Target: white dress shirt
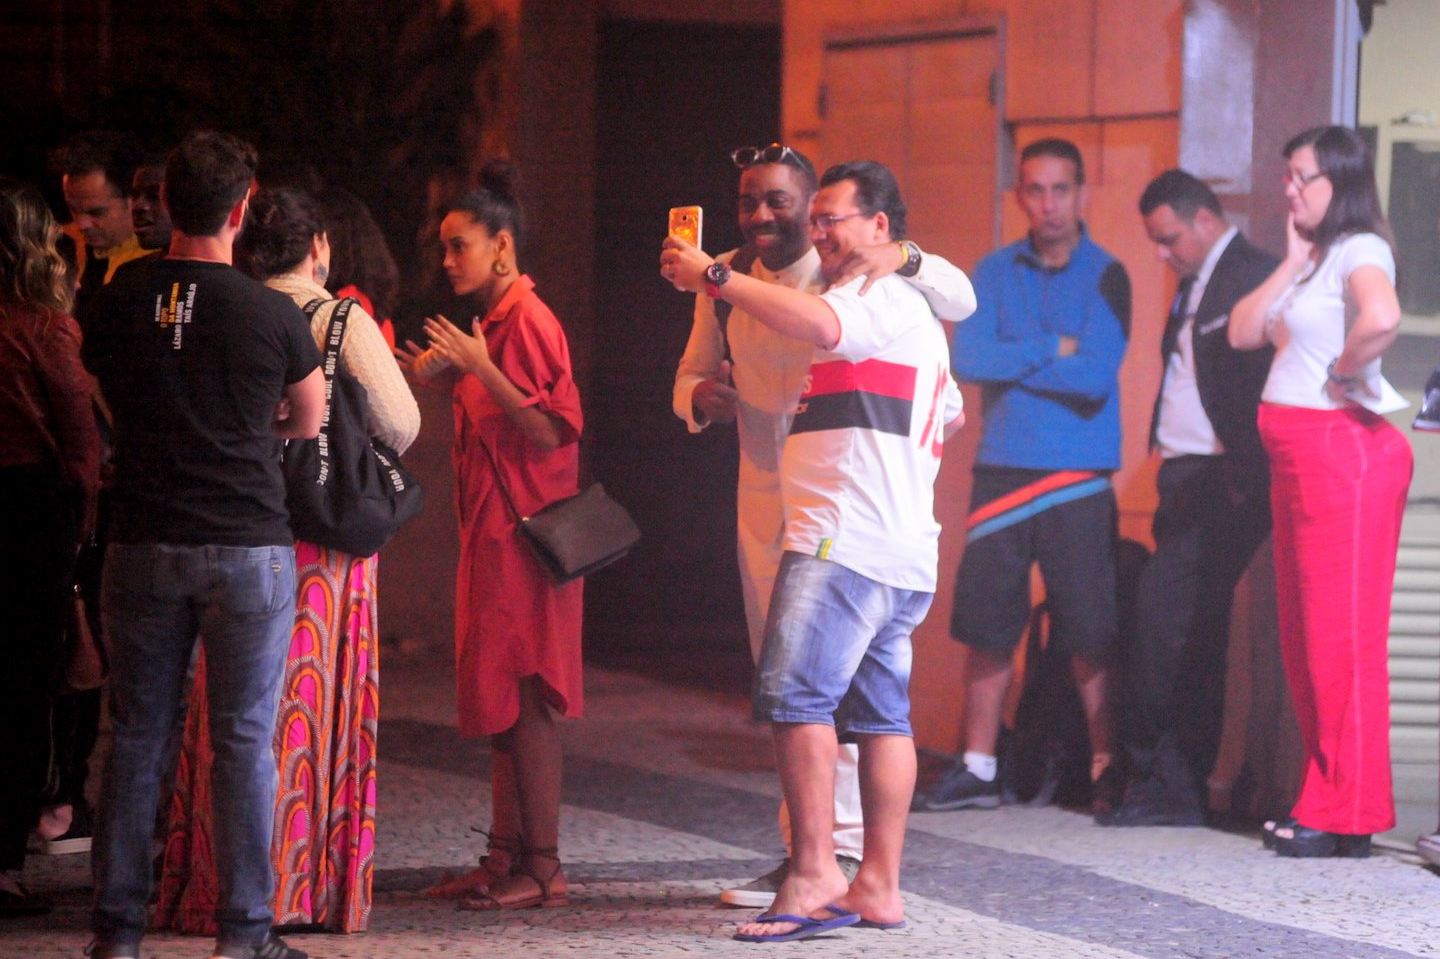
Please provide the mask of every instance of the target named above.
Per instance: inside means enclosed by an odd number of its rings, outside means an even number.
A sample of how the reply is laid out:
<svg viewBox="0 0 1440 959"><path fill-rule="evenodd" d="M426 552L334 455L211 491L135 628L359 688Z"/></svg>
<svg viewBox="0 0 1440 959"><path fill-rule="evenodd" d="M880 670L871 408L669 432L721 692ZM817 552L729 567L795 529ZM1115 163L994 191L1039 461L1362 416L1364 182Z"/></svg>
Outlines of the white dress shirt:
<svg viewBox="0 0 1440 959"><path fill-rule="evenodd" d="M1155 441L1162 457L1167 459L1185 455L1219 455L1224 449L1204 409L1198 387L1194 350L1194 318L1218 259L1239 231L1232 225L1213 245L1196 275L1186 303L1182 305L1184 320L1177 336L1176 347L1169 357L1164 377Z"/></svg>

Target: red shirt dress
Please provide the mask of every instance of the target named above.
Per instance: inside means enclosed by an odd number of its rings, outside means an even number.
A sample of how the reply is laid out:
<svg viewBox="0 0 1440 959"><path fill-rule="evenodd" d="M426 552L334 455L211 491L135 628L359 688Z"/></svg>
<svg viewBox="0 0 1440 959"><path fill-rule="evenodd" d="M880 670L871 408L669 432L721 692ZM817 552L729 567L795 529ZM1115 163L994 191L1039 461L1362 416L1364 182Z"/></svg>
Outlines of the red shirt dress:
<svg viewBox="0 0 1440 959"><path fill-rule="evenodd" d="M560 430L561 446L549 452L531 443L473 374L463 375L454 388L455 439L453 449L460 545L456 584L456 668L460 733L472 737L499 734L513 726L519 715L519 680L537 674L544 683L547 701L561 716L581 716L583 704L581 641L583 580L556 586L516 532L516 522L496 484L488 447L522 516L578 491L579 441L583 425L579 393L573 378L567 342L558 320L535 294L533 280L521 275L482 322L482 331L493 362L534 405L554 418Z"/></svg>

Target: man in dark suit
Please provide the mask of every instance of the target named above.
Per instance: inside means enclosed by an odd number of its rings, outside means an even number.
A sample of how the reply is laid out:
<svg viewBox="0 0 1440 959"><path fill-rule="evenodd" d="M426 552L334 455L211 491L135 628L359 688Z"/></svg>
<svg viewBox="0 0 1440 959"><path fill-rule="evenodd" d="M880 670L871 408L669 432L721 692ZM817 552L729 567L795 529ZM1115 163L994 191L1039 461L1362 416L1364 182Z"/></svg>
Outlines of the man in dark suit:
<svg viewBox="0 0 1440 959"><path fill-rule="evenodd" d="M1145 227L1160 256L1181 279L1162 339L1163 378L1151 428L1151 445L1163 459L1158 478L1159 503L1152 526L1157 548L1139 583L1127 685L1130 713L1124 738L1131 771L1123 801L1113 812L1098 818L1102 825L1199 825L1205 822L1206 781L1219 747L1228 625L1234 586L1270 529L1268 465L1256 428L1257 407L1273 351L1236 352L1227 343L1230 308L1271 273L1278 260L1250 244L1226 219L1216 195L1200 180L1181 170L1168 170L1150 183L1138 203Z"/></svg>

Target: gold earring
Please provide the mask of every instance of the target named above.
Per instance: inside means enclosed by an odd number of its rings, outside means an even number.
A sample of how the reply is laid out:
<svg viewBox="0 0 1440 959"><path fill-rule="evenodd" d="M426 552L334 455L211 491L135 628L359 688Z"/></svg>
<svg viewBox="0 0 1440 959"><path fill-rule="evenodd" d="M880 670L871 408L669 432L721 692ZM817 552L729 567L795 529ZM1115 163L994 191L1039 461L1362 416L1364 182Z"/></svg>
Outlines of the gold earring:
<svg viewBox="0 0 1440 959"><path fill-rule="evenodd" d="M497 257L492 264L492 270L495 275L500 276L507 276L510 272L510 268L501 259Z"/></svg>

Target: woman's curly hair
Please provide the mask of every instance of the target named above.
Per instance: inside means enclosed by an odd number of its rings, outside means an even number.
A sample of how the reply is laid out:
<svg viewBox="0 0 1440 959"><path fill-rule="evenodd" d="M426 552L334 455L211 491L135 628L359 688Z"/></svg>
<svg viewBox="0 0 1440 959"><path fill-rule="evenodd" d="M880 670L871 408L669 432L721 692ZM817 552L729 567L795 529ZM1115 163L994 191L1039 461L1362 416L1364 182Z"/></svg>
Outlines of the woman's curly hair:
<svg viewBox="0 0 1440 959"><path fill-rule="evenodd" d="M262 281L291 271L305 259L316 236L326 232L324 217L319 204L308 194L297 188L263 188L251 198L248 215L235 247L237 265L252 276Z"/></svg>
<svg viewBox="0 0 1440 959"><path fill-rule="evenodd" d="M57 224L38 190L28 183L9 177L0 176L0 302L28 306L54 313L69 313L73 304L73 278L65 261L56 248Z"/></svg>

